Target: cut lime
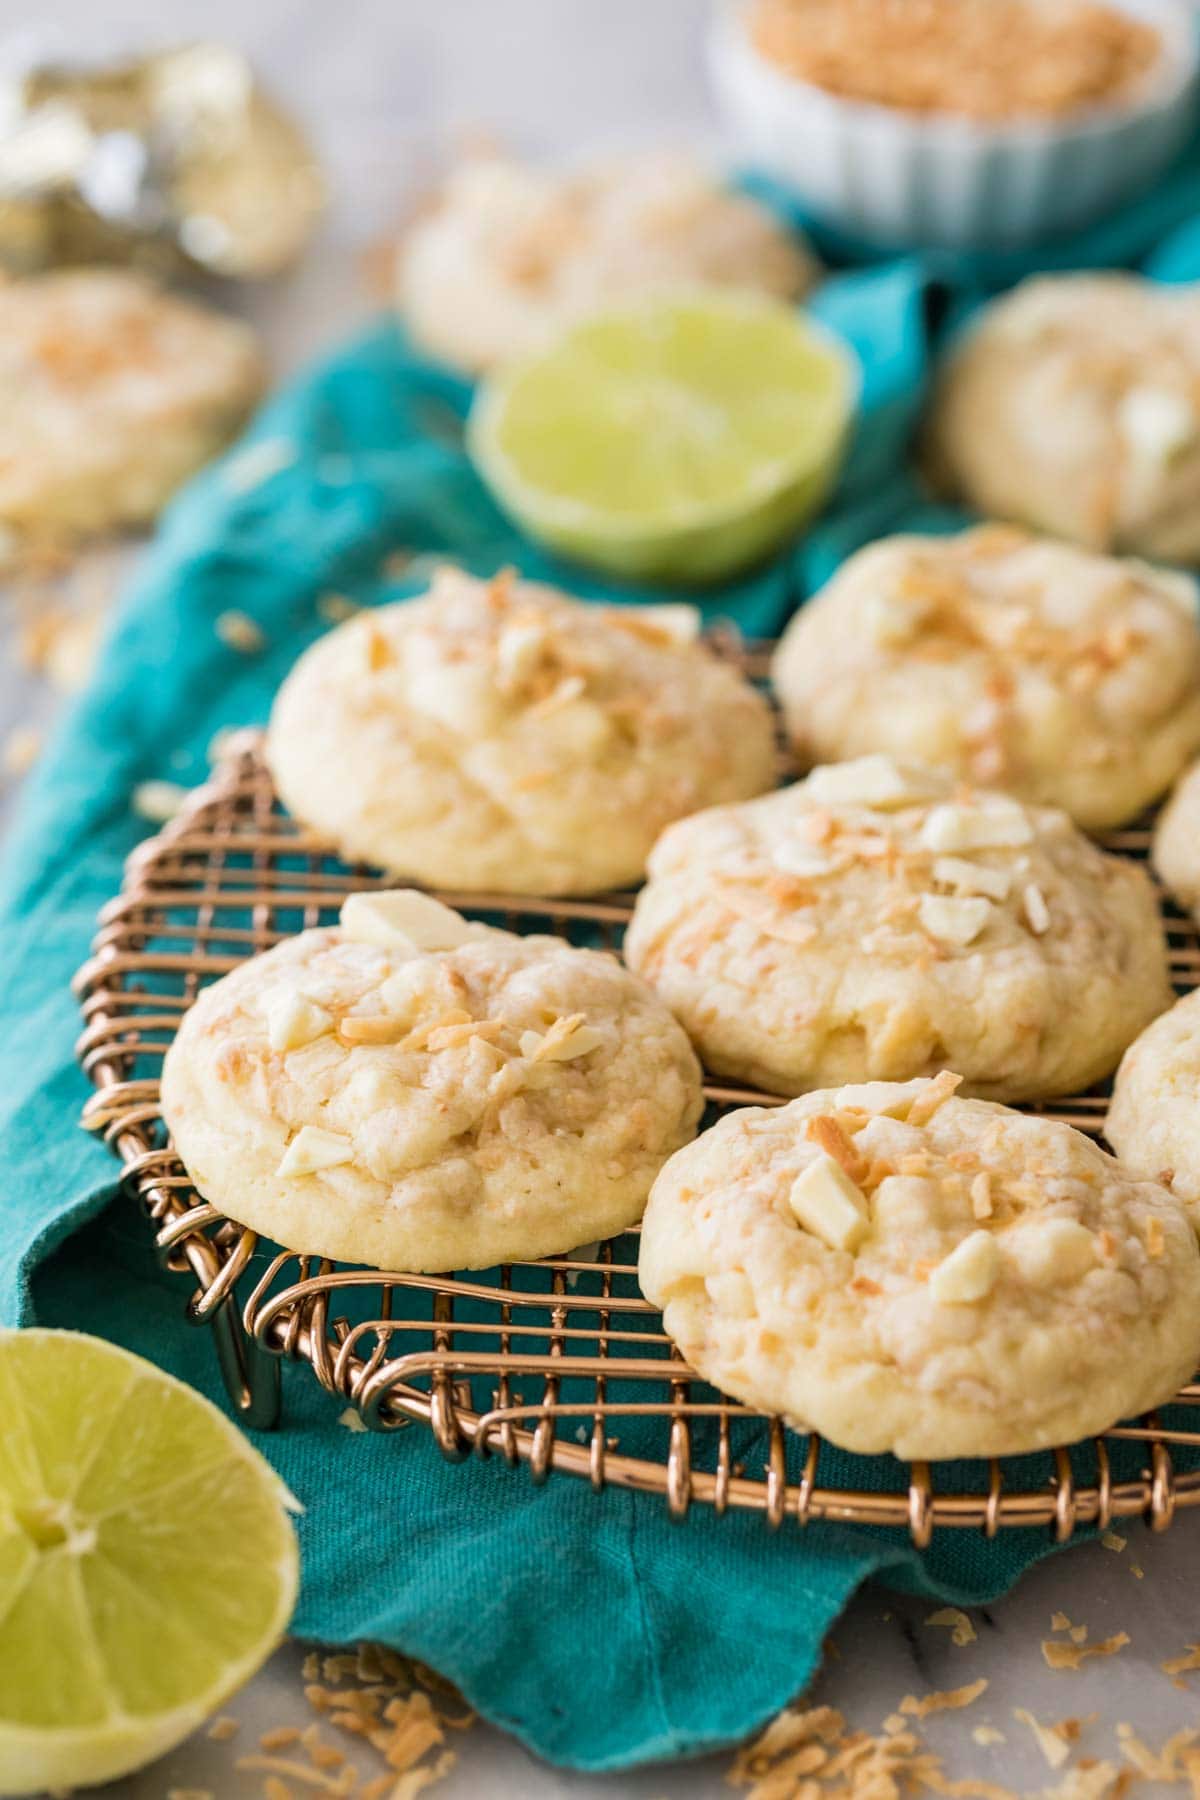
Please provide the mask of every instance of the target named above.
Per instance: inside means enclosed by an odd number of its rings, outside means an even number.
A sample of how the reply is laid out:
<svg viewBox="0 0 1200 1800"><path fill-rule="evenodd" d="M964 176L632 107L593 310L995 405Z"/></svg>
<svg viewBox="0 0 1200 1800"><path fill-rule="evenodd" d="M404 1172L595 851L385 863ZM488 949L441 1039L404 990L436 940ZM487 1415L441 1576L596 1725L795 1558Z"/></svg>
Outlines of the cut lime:
<svg viewBox="0 0 1200 1800"><path fill-rule="evenodd" d="M499 502L529 534L559 550L622 576L654 581L695 583L716 580L762 557L815 511L836 477L857 393L857 367L849 349L805 315L781 304L751 297L696 293L662 298L596 315L564 331L549 348L504 368L481 385L469 420L469 442L477 467Z"/></svg>
<svg viewBox="0 0 1200 1800"><path fill-rule="evenodd" d="M296 1595L298 1557L281 1481L235 1427L198 1394L139 1358L97 1339L67 1331L0 1332L0 1794L21 1795L105 1782L142 1765L178 1743L258 1668L285 1631Z"/></svg>

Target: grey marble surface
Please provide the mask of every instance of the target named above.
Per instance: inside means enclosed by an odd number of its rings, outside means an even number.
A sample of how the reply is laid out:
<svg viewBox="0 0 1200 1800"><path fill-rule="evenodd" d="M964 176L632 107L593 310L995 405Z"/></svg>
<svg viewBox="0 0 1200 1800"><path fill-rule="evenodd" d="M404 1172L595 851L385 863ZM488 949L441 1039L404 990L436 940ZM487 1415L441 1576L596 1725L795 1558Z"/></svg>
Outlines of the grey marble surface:
<svg viewBox="0 0 1200 1800"><path fill-rule="evenodd" d="M336 198L323 239L298 275L259 294L246 308L264 329L280 374L345 331L370 306L358 260L361 249L396 220L455 134L486 127L527 146L551 151L633 138L711 136L698 45L707 0L374 0L209 0L204 8L167 0L155 11L116 0L62 0L52 14L67 41L106 45L222 33L244 44L310 124L327 159ZM1083 1545L1034 1569L1010 1597L974 1618L977 1640L957 1649L944 1628L927 1623L933 1607L871 1589L859 1595L838 1627L815 1697L840 1707L853 1726L876 1731L904 1696L987 1678L988 1688L972 1708L931 1718L922 1729L951 1776L991 1780L1022 1794L1037 1794L1058 1780L1013 1708L1026 1708L1043 1722L1088 1717L1076 1754L1119 1761L1122 1723L1153 1745L1200 1720L1193 1675L1177 1687L1158 1666L1200 1635L1200 1520L1185 1516L1161 1539L1134 1525L1123 1553ZM437 1793L447 1800L614 1800L681 1800L726 1794L727 1758L596 1779L548 1769L498 1732L480 1725L457 1741L459 1765ZM299 1675L300 1650L289 1645L228 1709L242 1723L234 1741L216 1744L202 1735L155 1767L106 1791L125 1800L161 1800L173 1789L199 1789L228 1800L261 1795L262 1774L236 1768L262 1730L283 1722L308 1723ZM1059 1674L1047 1670L1039 1647L1059 1609L1098 1640L1123 1629L1132 1641L1120 1655ZM59 699L0 656L0 716L6 728L24 717L50 728ZM980 1746L971 1733L986 1723L1005 1741ZM0 12L5 27L27 22L10 0ZM1135 1791L1148 1796L1171 1790L1147 1781Z"/></svg>

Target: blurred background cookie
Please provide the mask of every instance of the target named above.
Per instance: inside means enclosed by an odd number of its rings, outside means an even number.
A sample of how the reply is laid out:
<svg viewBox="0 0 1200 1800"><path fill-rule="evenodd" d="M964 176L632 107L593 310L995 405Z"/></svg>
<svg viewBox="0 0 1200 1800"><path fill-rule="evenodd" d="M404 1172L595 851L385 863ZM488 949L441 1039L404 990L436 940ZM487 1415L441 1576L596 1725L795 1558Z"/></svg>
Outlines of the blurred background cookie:
<svg viewBox="0 0 1200 1800"><path fill-rule="evenodd" d="M164 291L142 275L112 270L82 269L0 282L0 380L6 399L0 418L0 525L20 543L60 543L150 522L178 487L232 437L263 390L265 367L254 335L245 324Z"/></svg>
<svg viewBox="0 0 1200 1800"><path fill-rule="evenodd" d="M1129 272L1035 277L989 305L950 355L931 404L926 448L935 481L985 514L1012 519L1098 550L1126 551L1168 561L1200 560L1200 286L1155 283Z"/></svg>
<svg viewBox="0 0 1200 1800"><path fill-rule="evenodd" d="M649 979L685 1026L709 1069L775 1093L796 1093L842 1081L901 1080L953 1066L976 1093L1010 1101L1081 1090L1108 1073L1142 1026L1171 1003L1164 938L1152 885L1142 868L1092 846L1061 811L1025 807L1004 795L964 795L951 776L874 757L816 769L805 781L755 801L706 811L669 828L655 848L625 943L629 965Z"/></svg>
<svg viewBox="0 0 1200 1800"><path fill-rule="evenodd" d="M658 832L672 820L705 805L761 792L774 781L775 749L769 707L737 671L698 641L699 613L689 606L599 608L506 573L484 581L446 567L420 599L365 612L323 638L302 657L281 688L272 712L266 750L281 797L296 816L325 835L350 860L366 860L433 886L512 893L582 893L635 882Z"/></svg>
<svg viewBox="0 0 1200 1800"><path fill-rule="evenodd" d="M472 373L538 347L556 328L608 303L681 287L714 286L794 300L813 286L818 266L802 240L784 230L764 207L722 183L684 153L652 151L599 161L575 171L546 169L496 153L469 158L450 174L429 210L414 223L396 255L396 300L414 338L433 354Z"/></svg>
<svg viewBox="0 0 1200 1800"><path fill-rule="evenodd" d="M1159 876L1181 906L1195 914L1200 906L1200 764L1193 764L1180 779L1156 821L1152 846L1152 862Z"/></svg>
<svg viewBox="0 0 1200 1800"><path fill-rule="evenodd" d="M1169 1184L1199 1219L1200 1193L1200 990L1186 995L1141 1034L1125 1054L1115 1079L1105 1132L1118 1155L1132 1168Z"/></svg>
<svg viewBox="0 0 1200 1800"><path fill-rule="evenodd" d="M1177 574L1087 553L1006 528L984 527L952 537L899 536L877 542L850 558L815 599L793 617L774 660L773 679L796 750L806 762L834 761L874 751L945 767L974 782L1001 787L1028 801L1061 806L1087 829L1105 829L1129 819L1164 792L1200 744L1200 633L1196 621L1194 584Z"/></svg>

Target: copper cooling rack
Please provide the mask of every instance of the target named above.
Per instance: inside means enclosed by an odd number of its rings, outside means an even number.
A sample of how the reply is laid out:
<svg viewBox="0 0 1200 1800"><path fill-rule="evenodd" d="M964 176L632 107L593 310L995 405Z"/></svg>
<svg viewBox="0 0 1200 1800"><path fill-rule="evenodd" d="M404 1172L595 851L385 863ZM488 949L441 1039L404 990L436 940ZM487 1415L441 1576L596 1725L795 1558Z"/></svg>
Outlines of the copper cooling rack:
<svg viewBox="0 0 1200 1800"><path fill-rule="evenodd" d="M171 1148L159 1110L159 1073L165 1048L200 987L296 930L333 922L347 892L385 884L368 870L347 868L278 808L254 733L235 738L209 785L193 794L183 812L130 856L121 893L103 911L91 958L76 980L86 1022L78 1054L96 1089L84 1118L105 1135L124 1165L124 1186L144 1205L164 1263L190 1280L187 1317L212 1329L230 1396L248 1424L268 1427L278 1416L280 1357L306 1362L324 1388L348 1401L373 1430L423 1423L448 1458L500 1455L541 1481L553 1470L661 1495L676 1517L694 1503L759 1511L770 1525L824 1519L905 1528L920 1547L940 1528L1048 1527L1063 1541L1080 1525L1139 1515L1163 1530L1178 1507L1200 1503L1200 1470L1177 1470L1173 1450L1200 1446L1200 1433L1174 1422L1200 1403L1200 1383L1181 1391L1167 1421L1151 1416L1121 1424L1099 1439L1032 1458L953 1465L901 1464L889 1457L849 1459L705 1387L675 1351L636 1284L636 1240L630 1236L573 1255L466 1276L393 1274L336 1265L265 1244L200 1199ZM547 931L616 949L631 909L628 895L573 902L444 893L446 902L514 929ZM1200 940L1190 922L1165 907L1175 985L1182 993L1200 983ZM1095 1092L1033 1108L1098 1137L1107 1103ZM708 1084L713 1112L765 1100L753 1090ZM1109 846L1144 859L1150 833L1142 828L1117 834Z"/></svg>

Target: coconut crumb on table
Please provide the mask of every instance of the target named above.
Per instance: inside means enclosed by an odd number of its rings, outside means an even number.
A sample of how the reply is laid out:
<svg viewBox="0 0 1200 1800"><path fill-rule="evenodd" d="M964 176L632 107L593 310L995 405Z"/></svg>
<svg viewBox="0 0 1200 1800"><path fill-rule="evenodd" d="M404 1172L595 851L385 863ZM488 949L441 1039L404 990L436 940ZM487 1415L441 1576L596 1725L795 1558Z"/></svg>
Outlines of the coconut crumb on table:
<svg viewBox="0 0 1200 1800"><path fill-rule="evenodd" d="M1108 1638L1089 1645L1078 1640L1069 1643L1054 1639L1043 1640L1041 1646L1043 1658L1050 1669L1077 1671L1086 1659L1110 1657L1120 1652L1131 1641L1127 1633L1120 1631Z"/></svg>
<svg viewBox="0 0 1200 1800"><path fill-rule="evenodd" d="M948 1627L951 1632L951 1642L957 1647L962 1648L977 1640L977 1633L968 1615L960 1609L952 1607L945 1607L928 1616L925 1623L931 1626Z"/></svg>

